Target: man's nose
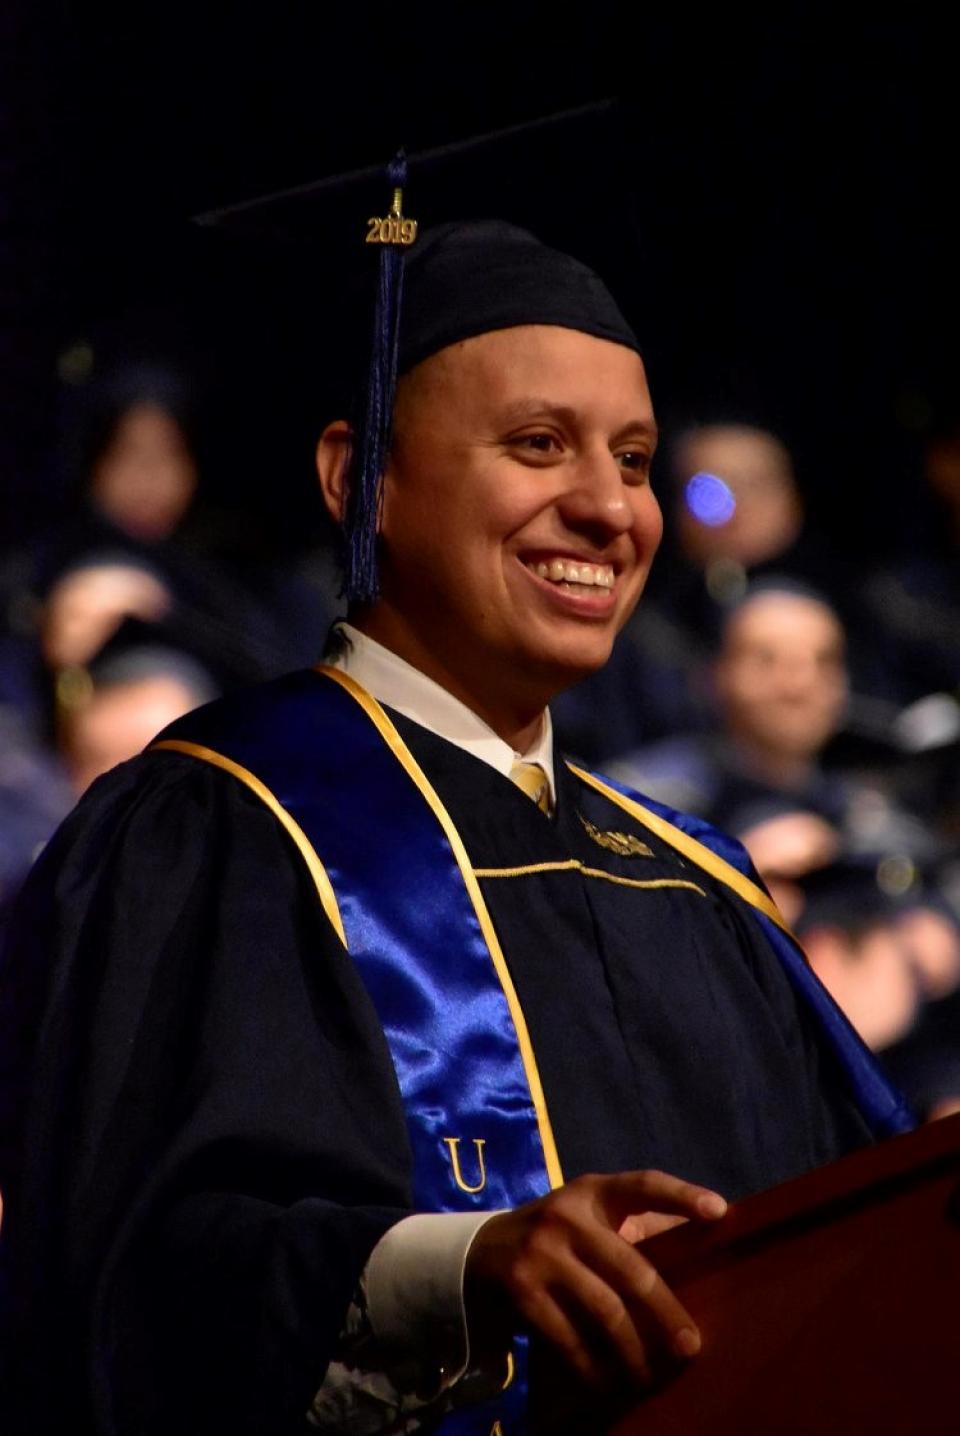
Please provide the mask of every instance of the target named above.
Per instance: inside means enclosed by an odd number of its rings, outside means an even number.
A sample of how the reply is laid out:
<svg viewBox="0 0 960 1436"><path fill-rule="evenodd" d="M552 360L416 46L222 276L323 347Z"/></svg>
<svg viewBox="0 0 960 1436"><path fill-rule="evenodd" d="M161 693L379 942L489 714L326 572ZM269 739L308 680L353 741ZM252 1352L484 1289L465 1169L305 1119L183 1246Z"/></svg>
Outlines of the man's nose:
<svg viewBox="0 0 960 1436"><path fill-rule="evenodd" d="M570 480L561 496L558 506L565 522L579 531L592 530L605 542L629 529L633 521L633 509L619 464L614 456L605 450L585 452L570 473Z"/></svg>

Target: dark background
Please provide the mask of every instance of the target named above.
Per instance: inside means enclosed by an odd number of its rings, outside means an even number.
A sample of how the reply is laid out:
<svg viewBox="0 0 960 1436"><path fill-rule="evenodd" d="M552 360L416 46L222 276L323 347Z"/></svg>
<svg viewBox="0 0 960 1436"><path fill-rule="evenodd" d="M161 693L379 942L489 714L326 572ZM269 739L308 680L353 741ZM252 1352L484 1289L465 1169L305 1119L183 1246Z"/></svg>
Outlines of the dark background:
<svg viewBox="0 0 960 1436"><path fill-rule="evenodd" d="M207 476L216 496L274 525L277 536L308 533L314 516L305 452L289 436L314 422L289 375L292 357L264 324L264 300L235 275L226 289L186 219L195 212L387 158L400 143L414 151L608 96L619 96L631 191L595 223L624 227L634 258L616 279L640 325L660 416L677 419L728 414L771 424L791 443L812 508L858 556L885 552L908 534L919 497L918 440L953 401L957 310L954 237L947 222L956 175L950 44L922 7L871 7L849 13L789 4L755 15L593 2L564 18L552 5L130 5L123 11L7 0L0 37L0 448L4 529L10 538L46 518L58 490L59 439L79 376L129 349L183 355L197 379L209 430ZM575 204L583 156L576 154L560 205Z"/></svg>

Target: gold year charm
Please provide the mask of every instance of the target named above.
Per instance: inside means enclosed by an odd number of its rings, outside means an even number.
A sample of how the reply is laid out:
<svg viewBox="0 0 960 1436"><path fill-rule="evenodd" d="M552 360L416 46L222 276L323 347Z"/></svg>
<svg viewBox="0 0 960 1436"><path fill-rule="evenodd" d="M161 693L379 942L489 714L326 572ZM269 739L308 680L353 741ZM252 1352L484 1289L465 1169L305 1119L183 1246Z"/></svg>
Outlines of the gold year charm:
<svg viewBox="0 0 960 1436"><path fill-rule="evenodd" d="M406 246L412 245L417 238L418 222L411 218L404 217L402 213L402 188L394 188L393 200L389 215L382 218L374 216L367 220L368 230L364 241L369 244L392 244Z"/></svg>

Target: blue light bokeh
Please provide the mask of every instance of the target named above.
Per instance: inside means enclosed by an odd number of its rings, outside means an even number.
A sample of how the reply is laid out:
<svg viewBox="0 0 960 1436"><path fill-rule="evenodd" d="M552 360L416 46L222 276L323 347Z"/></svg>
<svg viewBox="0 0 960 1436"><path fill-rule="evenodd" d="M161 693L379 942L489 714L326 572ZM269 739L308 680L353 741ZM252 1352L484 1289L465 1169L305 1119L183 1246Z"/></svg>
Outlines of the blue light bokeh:
<svg viewBox="0 0 960 1436"><path fill-rule="evenodd" d="M717 475L701 470L692 476L686 483L684 495L686 505L691 514L700 522L710 527L719 527L730 521L736 509L736 500L732 491L725 481Z"/></svg>

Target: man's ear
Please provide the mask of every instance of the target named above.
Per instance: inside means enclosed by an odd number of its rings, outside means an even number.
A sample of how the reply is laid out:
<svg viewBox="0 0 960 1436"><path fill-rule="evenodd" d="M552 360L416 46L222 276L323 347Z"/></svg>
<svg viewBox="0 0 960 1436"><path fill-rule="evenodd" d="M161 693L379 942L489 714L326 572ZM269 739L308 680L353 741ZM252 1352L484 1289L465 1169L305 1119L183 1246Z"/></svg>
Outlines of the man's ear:
<svg viewBox="0 0 960 1436"><path fill-rule="evenodd" d="M347 420L339 419L329 424L323 431L316 446L315 461L321 492L327 510L336 523L342 523L346 508L348 480L347 478L353 450L353 431Z"/></svg>

